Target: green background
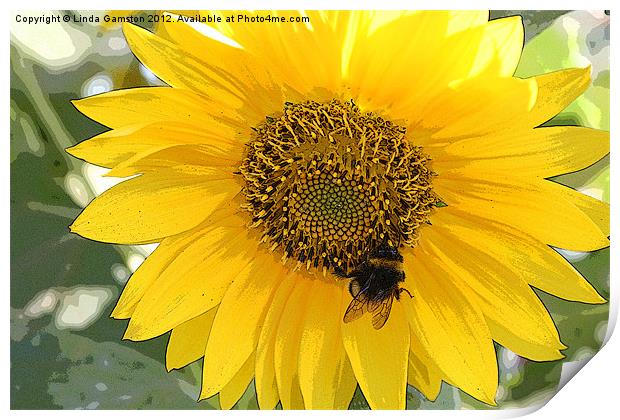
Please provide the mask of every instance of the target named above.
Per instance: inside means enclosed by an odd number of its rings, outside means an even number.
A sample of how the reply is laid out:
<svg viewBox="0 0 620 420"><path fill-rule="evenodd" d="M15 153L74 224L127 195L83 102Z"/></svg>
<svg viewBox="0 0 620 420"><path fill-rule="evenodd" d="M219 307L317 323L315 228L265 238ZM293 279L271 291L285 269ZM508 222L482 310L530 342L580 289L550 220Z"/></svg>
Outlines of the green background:
<svg viewBox="0 0 620 420"><path fill-rule="evenodd" d="M67 226L88 202L106 186L99 170L67 155L63 149L106 129L76 112L69 100L112 89L162 84L136 61L124 42L120 28L93 24L59 23L48 25L24 25L11 21L11 198L11 385L11 409L137 409L219 409L217 397L197 403L201 362L167 374L163 365L167 336L139 343L120 341L127 322L109 319L109 314L129 275L148 254L149 248L108 245L86 240L69 233ZM593 64L593 86L548 125L581 125L609 130L609 17L602 12L566 11L492 11L491 18L521 14L526 28L526 43L517 75L524 77L566 67ZM567 302L539 292L557 325L563 342L569 346L563 361L539 363L528 361L498 346L500 385L497 397L499 408L520 407L543 402L554 394L565 363L579 364L591 357L600 347L607 328L608 305L590 305ZM605 297L609 297L609 249L588 253L561 252ZM556 181L609 201L609 162L608 158L578 173L556 177ZM430 402L413 388L408 389L408 409L490 408L445 383L436 402ZM235 407L258 408L252 384ZM364 409L368 406L358 388L350 409ZM28 15L73 14L47 11Z"/></svg>

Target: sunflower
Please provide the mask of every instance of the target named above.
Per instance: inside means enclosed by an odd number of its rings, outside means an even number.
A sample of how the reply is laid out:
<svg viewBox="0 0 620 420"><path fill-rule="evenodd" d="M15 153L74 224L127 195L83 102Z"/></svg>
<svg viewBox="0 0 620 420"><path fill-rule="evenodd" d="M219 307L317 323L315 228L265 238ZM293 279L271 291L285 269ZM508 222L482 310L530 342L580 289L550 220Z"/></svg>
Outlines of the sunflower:
<svg viewBox="0 0 620 420"><path fill-rule="evenodd" d="M588 252L609 246L609 206L547 178L585 168L608 154L609 133L575 126L540 127L588 88L590 68L573 68L525 79L513 77L523 45L523 28L520 16L489 21L488 12L423 11L403 13L353 12L271 12L287 21L279 24L180 23L173 14L153 32L126 23L123 31L135 56L169 86L118 90L73 102L79 111L111 129L69 149L69 154L111 170L108 176L131 177L94 199L70 227L71 231L93 240L122 244L160 243L156 250L131 277L111 316L130 320L124 338L144 341L171 331L166 354L167 370L178 369L204 357L200 399L218 395L222 408L231 408L254 378L260 408L347 408L358 384L371 408L405 409L407 383L433 401L443 381L490 405L495 404L498 375L494 342L534 361L561 360L564 347L552 319L532 288L572 301L603 304L604 298L551 247Z"/></svg>

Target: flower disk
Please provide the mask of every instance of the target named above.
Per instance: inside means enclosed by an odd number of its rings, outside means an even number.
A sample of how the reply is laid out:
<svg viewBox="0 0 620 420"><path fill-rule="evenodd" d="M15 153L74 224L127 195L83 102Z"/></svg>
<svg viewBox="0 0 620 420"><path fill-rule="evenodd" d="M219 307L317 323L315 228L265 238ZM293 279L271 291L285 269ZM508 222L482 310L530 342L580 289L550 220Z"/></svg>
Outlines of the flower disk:
<svg viewBox="0 0 620 420"><path fill-rule="evenodd" d="M422 148L412 145L405 138L407 129L371 113L364 113L352 102L333 100L328 103L309 102L298 104L286 103L280 118L268 117L265 123L255 129L256 137L248 144L247 155L240 169L246 183L247 208L252 215L254 226L263 226L265 241L270 241L272 251L281 246L284 259L292 257L309 267L335 268L344 272L360 263L367 254L384 243L394 248L401 244L414 245L418 227L428 219L428 215L438 200L431 187L432 172L428 167L429 158L422 153Z"/></svg>

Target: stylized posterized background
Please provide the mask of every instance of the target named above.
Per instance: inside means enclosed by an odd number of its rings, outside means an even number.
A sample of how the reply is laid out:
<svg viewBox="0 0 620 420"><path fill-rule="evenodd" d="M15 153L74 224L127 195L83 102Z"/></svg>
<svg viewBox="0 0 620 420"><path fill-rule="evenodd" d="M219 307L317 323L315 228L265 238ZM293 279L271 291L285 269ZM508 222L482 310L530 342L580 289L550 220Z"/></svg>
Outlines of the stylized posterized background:
<svg viewBox="0 0 620 420"><path fill-rule="evenodd" d="M127 323L108 317L127 279L154 247L115 246L89 241L69 233L67 227L89 201L115 182L101 176L105 170L70 157L63 149L106 129L78 113L68 101L114 89L163 84L134 58L117 25L65 23L26 25L11 19L11 345L11 408L48 409L54 408L121 409L144 408L156 409L219 408L217 397L198 403L201 363L195 363L182 370L166 373L163 363L167 336L140 343L120 341ZM602 11L491 11L491 18L521 14L526 30L526 43L517 76L528 76L567 67L592 65L593 85L549 125L580 125L609 130L609 16ZM562 341L569 347L564 360L549 362L530 362L501 347L498 351L500 382L497 398L499 408L522 407L543 402L554 394L559 383L600 348L607 329L608 305L590 305L568 302L538 292L558 327ZM607 299L609 295L609 249L588 253L560 251ZM609 159L605 159L589 168L555 180L609 202ZM437 401L430 402L414 389L409 387L407 407L428 409L491 408L444 383ZM244 409L258 408L252 383L236 407ZM369 408L358 389L350 409ZM73 12L53 12L65 16Z"/></svg>

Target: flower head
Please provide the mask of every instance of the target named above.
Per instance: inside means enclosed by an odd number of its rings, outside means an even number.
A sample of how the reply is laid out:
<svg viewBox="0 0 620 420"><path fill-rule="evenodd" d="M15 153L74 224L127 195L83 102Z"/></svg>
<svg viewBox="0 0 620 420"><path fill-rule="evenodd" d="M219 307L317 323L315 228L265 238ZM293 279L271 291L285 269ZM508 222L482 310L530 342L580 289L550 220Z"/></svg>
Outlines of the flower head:
<svg viewBox="0 0 620 420"><path fill-rule="evenodd" d="M589 283L549 245L584 252L608 246L609 212L607 205L547 179L552 176L582 169L608 154L608 133L579 127L539 127L581 94L589 82L589 69L570 69L526 79L513 77L523 43L523 28L519 17L489 21L487 12L281 12L281 25L182 23L173 18L158 26L156 35L131 24L124 27L125 36L138 59L170 86L119 90L74 102L80 111L112 129L68 150L74 156L111 169L109 176L131 177L95 199L71 226L72 232L107 243L161 243L130 279L112 315L131 319L124 338L141 341L172 331L165 360L168 369L180 368L204 356L202 399L219 393L222 407L232 407L254 377L260 408L274 408L279 400L284 408L346 408L358 384L372 408L404 408L407 383L434 400L443 380L492 405L498 380L494 341L531 360L556 360L564 347L552 320L531 286L564 299L592 303L605 302Z"/></svg>

